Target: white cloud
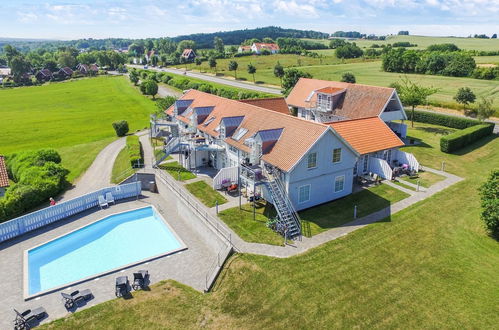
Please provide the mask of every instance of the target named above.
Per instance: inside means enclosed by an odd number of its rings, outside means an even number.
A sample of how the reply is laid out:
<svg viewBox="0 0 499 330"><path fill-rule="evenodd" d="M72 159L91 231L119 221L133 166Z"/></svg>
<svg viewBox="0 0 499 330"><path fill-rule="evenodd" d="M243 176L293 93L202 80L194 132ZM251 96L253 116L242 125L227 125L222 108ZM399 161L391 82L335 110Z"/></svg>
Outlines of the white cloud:
<svg viewBox="0 0 499 330"><path fill-rule="evenodd" d="M275 1L275 6L277 10L282 12L288 15L296 16L300 16L304 18L314 18L319 16L315 6L319 3L316 1L301 1L298 3L294 0L290 1L280 0Z"/></svg>

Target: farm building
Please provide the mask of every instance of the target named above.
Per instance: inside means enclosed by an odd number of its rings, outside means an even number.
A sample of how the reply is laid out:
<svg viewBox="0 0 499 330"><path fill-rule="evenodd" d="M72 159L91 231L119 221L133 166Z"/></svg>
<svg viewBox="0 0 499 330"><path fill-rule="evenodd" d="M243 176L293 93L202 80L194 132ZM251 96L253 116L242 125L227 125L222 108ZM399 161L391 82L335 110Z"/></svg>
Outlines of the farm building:
<svg viewBox="0 0 499 330"><path fill-rule="evenodd" d="M196 55L193 49L184 49L183 53L181 54L181 58L182 58L188 61L193 61L196 57Z"/></svg>

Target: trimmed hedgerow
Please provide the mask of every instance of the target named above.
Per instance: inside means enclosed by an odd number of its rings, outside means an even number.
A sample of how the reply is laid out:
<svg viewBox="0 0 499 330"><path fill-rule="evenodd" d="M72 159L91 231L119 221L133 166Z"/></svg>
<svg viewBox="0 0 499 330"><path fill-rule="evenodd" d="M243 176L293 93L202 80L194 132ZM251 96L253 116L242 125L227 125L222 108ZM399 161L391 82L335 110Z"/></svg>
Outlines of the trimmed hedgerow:
<svg viewBox="0 0 499 330"><path fill-rule="evenodd" d="M482 208L481 217L485 224L489 232L495 237L499 240L499 168L491 172L486 182L479 188L481 199L481 206Z"/></svg>
<svg viewBox="0 0 499 330"><path fill-rule="evenodd" d="M129 129L129 126L127 121L123 120L115 122L112 123L112 125L115 131L117 136L120 137L124 136L128 133Z"/></svg>
<svg viewBox="0 0 499 330"><path fill-rule="evenodd" d="M143 159L140 141L139 142L139 137L135 135L131 135L126 137L126 146L128 151L130 162L132 167L137 167L138 164L142 164L143 163Z"/></svg>
<svg viewBox="0 0 499 330"><path fill-rule="evenodd" d="M472 119L453 116L431 112L422 111L414 110L414 121L419 122L433 124L453 128L462 129L481 124L481 122L477 120ZM411 120L412 118L412 113L407 111L408 119Z"/></svg>
<svg viewBox="0 0 499 330"><path fill-rule="evenodd" d="M440 141L440 145L441 151L446 153L450 153L470 144L484 137L492 134L493 132L494 125L487 123L473 126L464 129L442 137Z"/></svg>
<svg viewBox="0 0 499 330"><path fill-rule="evenodd" d="M60 165L61 159L59 155L55 150L49 149L41 149L43 150L23 152L6 156L6 163L9 174L14 182L7 190L4 197L0 201L0 222L16 217L38 206L44 202L48 204L49 198L58 195L67 185L66 177L69 171Z"/></svg>

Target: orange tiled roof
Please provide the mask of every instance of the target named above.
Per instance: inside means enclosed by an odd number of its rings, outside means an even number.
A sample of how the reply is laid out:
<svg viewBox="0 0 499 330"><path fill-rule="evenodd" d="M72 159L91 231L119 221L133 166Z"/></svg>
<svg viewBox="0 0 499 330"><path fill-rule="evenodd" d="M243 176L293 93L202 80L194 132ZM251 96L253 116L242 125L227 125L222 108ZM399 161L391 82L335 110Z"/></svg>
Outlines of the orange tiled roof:
<svg viewBox="0 0 499 330"><path fill-rule="evenodd" d="M378 117L372 117L361 119L333 122L328 124L361 155L379 151L403 146L404 144L396 134Z"/></svg>
<svg viewBox="0 0 499 330"><path fill-rule="evenodd" d="M0 188L8 187L10 185L9 182L7 169L5 164L4 157L2 156L0 156Z"/></svg>
<svg viewBox="0 0 499 330"><path fill-rule="evenodd" d="M312 95L312 92L329 87L337 89L346 89L345 93L339 100L338 104L335 104L335 114L339 116L351 119L366 118L375 116L379 116L395 90L390 88L332 81L304 78L300 78L286 100L289 106L307 108L316 101L316 95L312 96L309 103L305 101Z"/></svg>
<svg viewBox="0 0 499 330"><path fill-rule="evenodd" d="M344 90L344 88L326 87L319 89L316 91L319 92L327 94L333 94L338 92Z"/></svg>
<svg viewBox="0 0 499 330"><path fill-rule="evenodd" d="M278 45L274 43L255 43L255 45L258 50L263 49L275 50L279 50L280 49Z"/></svg>
<svg viewBox="0 0 499 330"><path fill-rule="evenodd" d="M244 151L249 151L249 147L244 144L245 140L262 130L276 129L283 128L283 130L278 141L270 151L262 156L262 160L275 166L285 171L289 171L304 155L320 137L324 133L329 129L328 125L313 122L302 119L275 111L271 111L251 104L223 98L215 95L209 94L195 90L189 90L179 99L186 99L193 100L190 106L192 108L199 107L214 106L213 111L208 115L203 123L197 126L197 129L217 138L220 134L215 130L219 125L222 118L227 117L245 116L240 126L249 130L237 141L229 137L225 139L226 142ZM165 112L171 115L173 114L173 105ZM209 121L213 116L215 119L205 126L204 122ZM179 120L183 120L182 116L177 116Z"/></svg>
<svg viewBox="0 0 499 330"><path fill-rule="evenodd" d="M259 107L278 112L289 115L290 114L288 106L286 102L285 98L279 97L275 98L253 99L240 100L240 103L241 102L254 105Z"/></svg>

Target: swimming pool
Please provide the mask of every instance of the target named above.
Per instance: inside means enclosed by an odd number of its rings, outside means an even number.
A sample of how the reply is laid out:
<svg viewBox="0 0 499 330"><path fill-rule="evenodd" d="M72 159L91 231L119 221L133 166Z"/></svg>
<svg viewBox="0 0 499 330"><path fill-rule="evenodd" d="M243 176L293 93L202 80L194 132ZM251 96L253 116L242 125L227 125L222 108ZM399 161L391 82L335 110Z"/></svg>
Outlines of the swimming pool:
<svg viewBox="0 0 499 330"><path fill-rule="evenodd" d="M25 272L27 276L25 288L25 295L30 296L87 279L128 266L185 249L185 245L164 220L153 206L111 215L60 237L26 251L25 252Z"/></svg>

